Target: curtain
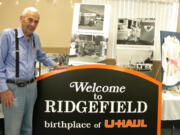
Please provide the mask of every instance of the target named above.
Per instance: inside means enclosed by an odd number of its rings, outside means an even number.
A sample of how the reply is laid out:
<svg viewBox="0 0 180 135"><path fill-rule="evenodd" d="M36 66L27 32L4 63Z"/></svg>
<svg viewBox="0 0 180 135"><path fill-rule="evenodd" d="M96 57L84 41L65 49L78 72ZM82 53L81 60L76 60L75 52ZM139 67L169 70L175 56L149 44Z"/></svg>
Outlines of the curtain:
<svg viewBox="0 0 180 135"><path fill-rule="evenodd" d="M155 2L167 2L169 3L178 2L176 3L180 2L179 0L150 0L148 1Z"/></svg>

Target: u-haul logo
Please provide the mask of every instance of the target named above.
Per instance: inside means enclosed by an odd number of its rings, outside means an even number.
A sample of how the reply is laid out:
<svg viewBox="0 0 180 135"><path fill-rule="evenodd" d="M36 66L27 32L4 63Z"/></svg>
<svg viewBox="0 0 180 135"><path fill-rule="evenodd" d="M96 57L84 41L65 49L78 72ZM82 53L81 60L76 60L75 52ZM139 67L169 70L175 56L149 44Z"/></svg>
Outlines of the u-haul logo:
<svg viewBox="0 0 180 135"><path fill-rule="evenodd" d="M113 120L109 121L110 120L105 120L105 126L104 124L105 128L117 128L115 127L120 128L129 128L127 127L136 128L141 128L139 127L143 128L147 128L148 127L144 120L139 119L137 120L116 120L118 121Z"/></svg>

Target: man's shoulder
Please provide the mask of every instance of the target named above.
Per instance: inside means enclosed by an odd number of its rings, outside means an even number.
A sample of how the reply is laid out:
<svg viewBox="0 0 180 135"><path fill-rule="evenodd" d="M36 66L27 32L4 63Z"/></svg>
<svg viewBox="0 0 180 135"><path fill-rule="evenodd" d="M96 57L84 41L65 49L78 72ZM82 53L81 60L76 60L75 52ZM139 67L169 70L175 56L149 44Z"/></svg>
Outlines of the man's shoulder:
<svg viewBox="0 0 180 135"><path fill-rule="evenodd" d="M39 38L39 35L35 32L33 32L33 34L34 36Z"/></svg>
<svg viewBox="0 0 180 135"><path fill-rule="evenodd" d="M7 28L2 31L4 32L11 32L15 30L11 28Z"/></svg>
<svg viewBox="0 0 180 135"><path fill-rule="evenodd" d="M7 28L3 30L2 34L6 35L14 33L14 29L10 28Z"/></svg>

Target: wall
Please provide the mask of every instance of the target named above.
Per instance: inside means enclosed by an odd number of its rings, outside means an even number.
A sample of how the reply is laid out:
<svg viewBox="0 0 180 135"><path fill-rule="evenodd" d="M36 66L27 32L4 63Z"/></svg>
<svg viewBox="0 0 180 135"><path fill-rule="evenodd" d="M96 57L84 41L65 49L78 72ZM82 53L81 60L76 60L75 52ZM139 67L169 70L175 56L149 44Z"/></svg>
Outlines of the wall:
<svg viewBox="0 0 180 135"><path fill-rule="evenodd" d="M44 48L46 48L45 50L48 51L47 48L51 48L50 50L54 52L55 51L59 51L63 50L63 52L67 52L69 50L70 44L72 27L73 11L73 4L75 3L79 3L82 1L80 0L20 0L18 5L18 1L12 0L2 0L2 4L0 7L0 19L1 17L0 24L0 34L4 28L15 28L19 26L20 26L19 19L19 17L24 8L31 6L33 6L37 8L40 12L41 16L39 24L36 31L39 35L41 39L43 49ZM56 48L56 50L52 49L55 48Z"/></svg>
<svg viewBox="0 0 180 135"><path fill-rule="evenodd" d="M40 22L36 32L39 33L41 39L43 50L47 52L55 52L68 53L69 51L71 36L72 25L73 13L73 4L76 3L80 3L84 0L2 0L2 5L0 5L0 32L5 28L14 28L19 26L19 17L21 13L24 8L30 6L34 6L40 10L41 16ZM112 45L116 42L115 41L113 42L110 38L110 43L112 46L111 50L110 48L109 58L114 58L116 53L116 47ZM113 36L116 36L116 26L115 25L111 31L114 31L109 35ZM111 8L114 9L112 12L113 12L112 18L116 16L119 10L115 10L115 8ZM99 1L95 2L98 4L103 4L101 3L111 4L109 3L111 2L107 3L103 0L104 1ZM179 21L177 30L180 32L180 15L179 17ZM125 3L125 0L121 0L124 2L119 4L122 5ZM159 61L159 56L157 52L157 58ZM18 1L20 2L17 6L16 3ZM121 13L125 13L125 11L123 7L123 12ZM116 7L118 5L111 5ZM169 10L170 8L165 7ZM56 3L52 3L55 2L56 1ZM155 7L155 5L152 6ZM180 9L179 12L180 14Z"/></svg>
<svg viewBox="0 0 180 135"><path fill-rule="evenodd" d="M180 32L180 8L179 6L179 10L178 21L177 32Z"/></svg>

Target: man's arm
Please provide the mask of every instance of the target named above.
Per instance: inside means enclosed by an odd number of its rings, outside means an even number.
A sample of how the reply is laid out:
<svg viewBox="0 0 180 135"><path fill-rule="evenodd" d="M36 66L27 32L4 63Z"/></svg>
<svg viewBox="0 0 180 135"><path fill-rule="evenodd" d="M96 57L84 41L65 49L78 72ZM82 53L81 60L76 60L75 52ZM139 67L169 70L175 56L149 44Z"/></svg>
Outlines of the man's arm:
<svg viewBox="0 0 180 135"><path fill-rule="evenodd" d="M57 64L49 57L44 53L40 51L39 50L37 59L41 62L46 66L54 67L56 70L64 69L67 67L61 66Z"/></svg>
<svg viewBox="0 0 180 135"><path fill-rule="evenodd" d="M5 61L8 54L8 40L7 33L5 32L3 32L0 37L0 97L3 104L7 107L11 107L13 104L14 97L12 91L8 89L8 87L6 83L6 74L5 76L6 68Z"/></svg>
<svg viewBox="0 0 180 135"><path fill-rule="evenodd" d="M36 39L37 43L36 41L37 45L37 60L41 62L46 66L54 67L56 69L63 69L66 67L62 66L61 66L55 63L51 58L46 55L46 53L42 52L42 50L40 40L38 36L37 37L37 41Z"/></svg>
<svg viewBox="0 0 180 135"><path fill-rule="evenodd" d="M8 53L8 41L7 32L3 32L0 37L0 92L6 91L8 88L6 82L6 72L5 74L6 70L6 66L5 63Z"/></svg>

